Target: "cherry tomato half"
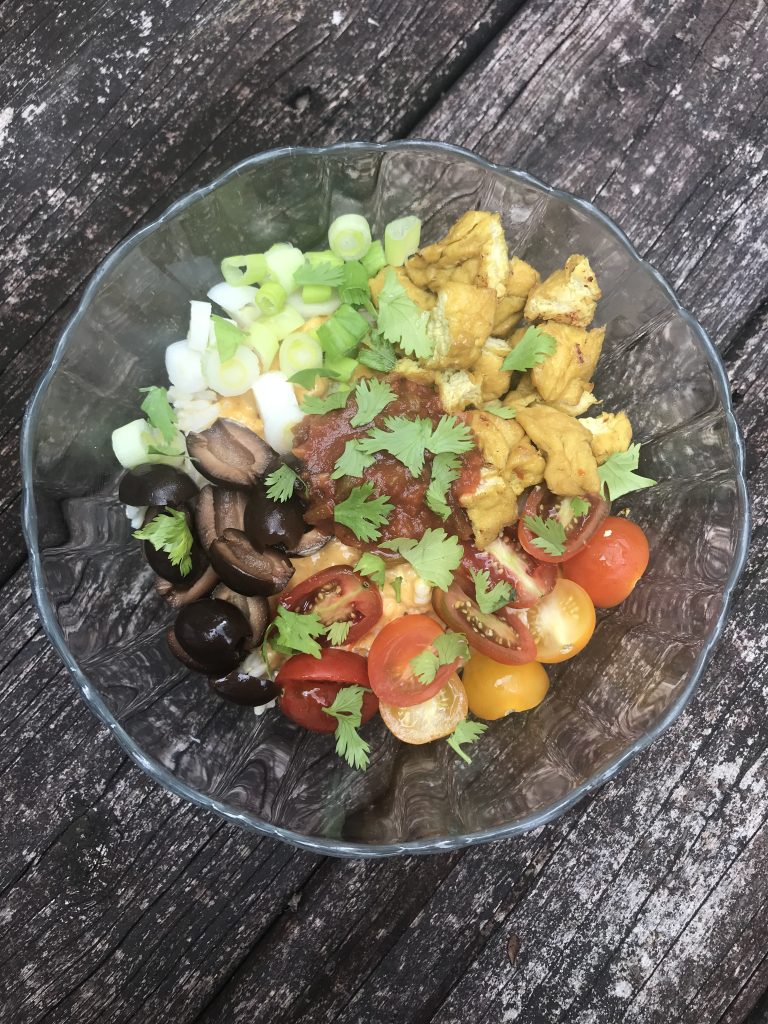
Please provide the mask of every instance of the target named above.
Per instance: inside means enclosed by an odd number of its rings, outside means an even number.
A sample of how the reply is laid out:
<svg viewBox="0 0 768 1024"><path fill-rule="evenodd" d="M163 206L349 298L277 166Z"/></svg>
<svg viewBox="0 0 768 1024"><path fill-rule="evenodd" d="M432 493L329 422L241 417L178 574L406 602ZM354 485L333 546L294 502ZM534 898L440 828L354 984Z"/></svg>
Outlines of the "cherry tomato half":
<svg viewBox="0 0 768 1024"><path fill-rule="evenodd" d="M553 495L546 486L541 485L532 489L526 501L518 526L518 537L523 548L531 555L541 561L549 563L561 563L573 558L588 542L607 515L610 507L609 503L598 494L586 494L583 499L588 505L587 511L579 515L574 513L573 498ZM545 521L552 519L560 523L565 533L565 549L561 555L552 555L545 552L537 542L539 538L526 526L525 519L529 516L539 516Z"/></svg>
<svg viewBox="0 0 768 1024"><path fill-rule="evenodd" d="M400 707L410 707L428 700L442 688L456 667L455 663L439 668L434 680L425 686L414 673L410 665L411 660L426 650L443 631L435 620L425 615L405 615L388 623L376 636L370 649L368 659L368 669L371 687L381 700Z"/></svg>
<svg viewBox="0 0 768 1024"><path fill-rule="evenodd" d="M433 606L436 612L449 628L466 635L469 645L474 649L501 663L508 664L523 664L536 658L536 647L530 632L509 607L502 608L497 615L483 613L475 601L454 583L447 592L435 590L433 594Z"/></svg>
<svg viewBox="0 0 768 1024"><path fill-rule="evenodd" d="M496 662L482 654L475 653L465 666L463 676L470 711L477 716L489 720L493 720L503 717L511 712L523 712L537 706L545 697L549 687L549 679L543 666L536 661L523 665L507 665Z"/></svg>
<svg viewBox="0 0 768 1024"><path fill-rule="evenodd" d="M556 567L546 563L531 555L523 549L514 530L504 532L481 552L465 544L461 567L469 580L469 569L488 570L491 586L503 580L514 586L515 598L510 606L519 608L531 606L553 589L558 574Z"/></svg>
<svg viewBox="0 0 768 1024"><path fill-rule="evenodd" d="M572 658L586 646L594 631L596 620L594 606L588 594L578 584L566 579L559 579L552 592L527 612L529 628L535 642L535 660L549 664L558 663Z"/></svg>
<svg viewBox="0 0 768 1024"><path fill-rule="evenodd" d="M356 684L368 688L368 680L366 659L351 652L336 650L324 650L319 659L306 654L298 654L287 660L278 673L275 681L283 690L278 702L283 713L297 724L312 731L330 733L335 731L338 722L322 710L332 705L338 693L343 687ZM365 691L361 711L361 722L366 723L378 710L378 698L369 690Z"/></svg>
<svg viewBox="0 0 768 1024"><path fill-rule="evenodd" d="M396 706L382 702L380 706L381 717L389 730L399 739L404 742L417 745L427 743L450 735L467 714L468 708L466 692L458 675L452 673L442 688L428 700L412 706Z"/></svg>
<svg viewBox="0 0 768 1024"><path fill-rule="evenodd" d="M612 607L625 600L647 568L649 557L649 546L643 530L634 523L624 518L611 516L604 520L601 527L583 550L563 567L564 575L578 584L587 592L596 606L602 608Z"/></svg>
<svg viewBox="0 0 768 1024"><path fill-rule="evenodd" d="M353 645L377 623L382 613L383 605L379 589L347 566L340 565L329 567L311 576L282 597L281 602L288 610L304 614L316 612L324 626L335 622L352 622L345 645ZM325 638L317 641L322 644L330 644L329 639Z"/></svg>

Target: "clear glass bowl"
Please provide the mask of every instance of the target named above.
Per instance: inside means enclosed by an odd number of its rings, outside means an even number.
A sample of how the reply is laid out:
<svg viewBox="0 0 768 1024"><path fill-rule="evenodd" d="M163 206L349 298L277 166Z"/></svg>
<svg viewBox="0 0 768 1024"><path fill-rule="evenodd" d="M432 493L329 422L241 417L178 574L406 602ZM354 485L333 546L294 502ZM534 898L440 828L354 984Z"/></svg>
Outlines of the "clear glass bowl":
<svg viewBox="0 0 768 1024"><path fill-rule="evenodd" d="M325 854L367 856L444 850L514 835L553 819L614 774L670 724L689 700L723 625L730 595L744 562L750 524L741 445L722 364L705 332L680 305L664 280L638 256L623 233L595 207L517 171L498 167L455 147L425 141L276 150L247 160L175 204L159 219L121 244L94 276L30 404L23 432L24 518L35 595L46 630L87 701L137 763L167 788L239 824ZM596 321L608 324L596 385L607 409L627 409L643 447L642 471L660 480L659 485L625 500L650 537L650 570L621 608L599 615L597 630L585 653L553 670L551 693L537 710L493 723L466 767L442 741L417 748L400 745L377 721L367 728L373 756L367 773L352 771L336 757L328 738L306 733L275 713L259 717L211 697L202 678L188 675L169 653L164 637L170 614L153 592L152 580L115 493L119 474L110 449L110 431L136 415L138 387L164 381L163 348L185 334L189 299L202 296L219 277L219 260L232 252L258 251L286 238L303 248L322 247L328 222L341 211L361 211L379 234L387 221L408 211L424 219L424 239L433 239L470 206L501 211L511 250L547 274L574 251L589 255L604 293Z"/></svg>

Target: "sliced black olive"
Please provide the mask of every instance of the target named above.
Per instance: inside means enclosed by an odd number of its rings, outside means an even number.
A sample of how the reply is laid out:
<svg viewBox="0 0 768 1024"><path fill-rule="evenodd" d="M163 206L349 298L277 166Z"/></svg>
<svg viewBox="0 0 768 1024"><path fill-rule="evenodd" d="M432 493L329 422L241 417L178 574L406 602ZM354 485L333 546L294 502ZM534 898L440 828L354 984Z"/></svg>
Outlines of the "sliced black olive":
<svg viewBox="0 0 768 1024"><path fill-rule="evenodd" d="M275 682L266 678L255 677L240 669L236 669L226 675L218 678L209 678L209 686L217 695L235 704L246 706L263 706L279 696L280 688Z"/></svg>
<svg viewBox="0 0 768 1024"><path fill-rule="evenodd" d="M140 466L126 472L119 482L118 495L121 502L135 506L150 506L179 505L193 497L197 492L197 486L186 474L172 466L159 464L150 464Z"/></svg>
<svg viewBox="0 0 768 1024"><path fill-rule="evenodd" d="M226 674L237 666L242 658L244 650L244 643L250 635L250 627L246 618L238 608L228 602L212 598L207 598L188 605L179 612L173 628L176 639L183 650L196 662L204 667L206 672L216 675Z"/></svg>
<svg viewBox="0 0 768 1024"><path fill-rule="evenodd" d="M190 433L187 437L188 452L199 471L214 483L244 487L250 487L262 477L280 465L278 453L253 431L238 422L227 419L217 419L211 427L201 433Z"/></svg>
<svg viewBox="0 0 768 1024"><path fill-rule="evenodd" d="M172 626L167 632L166 637L167 643L172 654L190 670L204 674L207 674L208 670L205 666L190 656L184 649L179 642L175 634L174 628Z"/></svg>
<svg viewBox="0 0 768 1024"><path fill-rule="evenodd" d="M243 530L250 541L259 552L269 547L280 546L286 548L293 548L298 544L306 529L299 500L292 498L284 502L275 501L268 497L263 485L257 485L252 492L246 505Z"/></svg>
<svg viewBox="0 0 768 1024"><path fill-rule="evenodd" d="M249 623L251 634L245 645L248 650L253 649L261 643L269 620L269 606L267 601L264 597L256 596L247 596L237 593L224 584L219 584L213 592L213 597L231 603L241 611Z"/></svg>
<svg viewBox="0 0 768 1024"><path fill-rule="evenodd" d="M209 550L210 562L225 584L240 594L251 596L270 596L283 590L294 573L294 569L287 557L273 548L258 553L243 532L227 528L222 537L213 542Z"/></svg>
<svg viewBox="0 0 768 1024"><path fill-rule="evenodd" d="M195 505L195 519L198 536L205 550L229 528L243 530L245 509L248 499L246 493L233 488L208 484L199 491Z"/></svg>
<svg viewBox="0 0 768 1024"><path fill-rule="evenodd" d="M323 548L331 539L330 535L325 534L316 528L314 528L303 534L296 546L285 551L290 557L304 557L315 553Z"/></svg>
<svg viewBox="0 0 768 1024"><path fill-rule="evenodd" d="M143 552L148 563L155 573L173 586L183 590L189 589L203 575L209 564L208 559L203 549L196 539L193 539L190 555L192 564L189 572L184 576L179 565L173 565L169 556L164 550L158 550L149 539L142 542ZM150 506L144 518L143 527L151 522L157 515L166 514L166 506ZM187 523L191 530L191 518L187 510L184 510L187 519Z"/></svg>
<svg viewBox="0 0 768 1024"><path fill-rule="evenodd" d="M219 581L219 577L212 567L208 566L200 578L187 589L175 587L167 580L159 578L155 581L155 588L160 597L168 603L172 608L179 608L205 597L210 593Z"/></svg>

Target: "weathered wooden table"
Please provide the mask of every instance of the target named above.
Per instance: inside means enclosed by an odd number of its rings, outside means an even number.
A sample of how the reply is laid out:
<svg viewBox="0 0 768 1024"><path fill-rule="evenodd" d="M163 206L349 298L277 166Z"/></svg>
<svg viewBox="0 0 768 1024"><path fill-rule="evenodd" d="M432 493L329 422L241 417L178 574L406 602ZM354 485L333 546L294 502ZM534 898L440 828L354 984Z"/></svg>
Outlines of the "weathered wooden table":
<svg viewBox="0 0 768 1024"><path fill-rule="evenodd" d="M0 335L0 636L1 664L0 1020L12 1022L360 1022L675 1022L705 1024L765 1021L768 1011L768 727L766 723L768 440L768 162L766 158L768 13L764 0L445 0L441 3L253 0L4 0L0 5L0 207L3 329ZM442 857L374 862L322 860L237 830L167 794L139 771L87 710L41 632L31 601L19 523L18 437L25 401L88 277L117 242L180 194L252 152L280 144L407 136L449 139L598 201L666 275L715 340L727 364L745 438L755 517L753 550L723 642L695 700L673 728L623 774L558 822L521 840Z"/></svg>

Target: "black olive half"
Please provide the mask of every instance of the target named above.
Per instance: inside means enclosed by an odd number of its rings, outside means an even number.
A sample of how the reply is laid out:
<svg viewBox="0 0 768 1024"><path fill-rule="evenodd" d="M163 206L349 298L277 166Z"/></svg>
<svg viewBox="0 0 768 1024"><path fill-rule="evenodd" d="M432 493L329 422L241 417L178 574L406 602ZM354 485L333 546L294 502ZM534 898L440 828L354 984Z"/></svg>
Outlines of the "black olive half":
<svg viewBox="0 0 768 1024"><path fill-rule="evenodd" d="M188 605L179 612L173 628L176 640L187 655L204 668L207 673L217 675L226 674L238 665L243 655L244 643L250 635L250 628L247 620L240 610L228 602L212 598L207 598Z"/></svg>
<svg viewBox="0 0 768 1024"><path fill-rule="evenodd" d="M262 485L257 485L248 500L245 511L243 528L247 537L259 552L269 547L280 546L288 549L293 548L299 543L306 529L299 500L292 498L284 502L275 501L268 497Z"/></svg>
<svg viewBox="0 0 768 1024"><path fill-rule="evenodd" d="M172 654L183 664L190 670L204 674L208 674L208 669L189 655L180 644L175 634L174 628L172 627L166 632L166 638L168 646Z"/></svg>
<svg viewBox="0 0 768 1024"><path fill-rule="evenodd" d="M190 457L200 472L214 483L244 487L250 487L262 477L280 465L278 453L253 431L238 422L227 419L217 419L210 428L199 433L188 433L187 446Z"/></svg>
<svg viewBox="0 0 768 1024"><path fill-rule="evenodd" d="M240 669L236 669L226 675L218 678L209 678L209 686L217 695L237 705L257 707L268 703L280 695L280 688L275 682L266 678L255 677Z"/></svg>
<svg viewBox="0 0 768 1024"><path fill-rule="evenodd" d="M250 650L258 646L262 641L269 619L269 606L267 601L264 597L256 596L249 597L235 592L224 584L220 584L214 591L212 596L217 599L226 601L238 608L247 619L250 627L251 635L245 644L246 649Z"/></svg>
<svg viewBox="0 0 768 1024"><path fill-rule="evenodd" d="M323 548L331 539L330 535L325 534L316 528L314 528L303 534L296 546L285 550L290 557L304 557L315 553Z"/></svg>
<svg viewBox="0 0 768 1024"><path fill-rule="evenodd" d="M193 497L197 492L197 486L186 474L172 466L160 464L149 464L140 466L126 472L119 482L118 494L120 501L126 504L136 506L154 506L179 505Z"/></svg>
<svg viewBox="0 0 768 1024"><path fill-rule="evenodd" d="M219 577L210 565L200 578L187 589L176 587L166 579L158 578L155 582L155 589L159 596L173 608L179 608L205 597L210 593L219 581Z"/></svg>
<svg viewBox="0 0 768 1024"><path fill-rule="evenodd" d="M229 528L243 531L245 510L248 498L245 492L228 487L209 485L204 486L199 492L195 504L195 519L198 535L203 546L207 550L213 542Z"/></svg>
<svg viewBox="0 0 768 1024"><path fill-rule="evenodd" d="M287 557L273 548L258 553L242 531L227 529L221 538L214 541L209 550L210 562L225 584L240 594L248 596L270 596L284 590L295 570Z"/></svg>
<svg viewBox="0 0 768 1024"><path fill-rule="evenodd" d="M194 536L190 552L191 562L191 569L186 575L182 574L180 566L172 564L169 555L163 550L158 550L149 539L142 542L143 551L147 562L157 575L168 582L173 586L183 590L188 589L200 578L208 567L208 559L203 549ZM161 514L168 514L165 507L150 506L144 518L143 526L145 526ZM191 518L188 512L184 510L188 525L191 530Z"/></svg>

